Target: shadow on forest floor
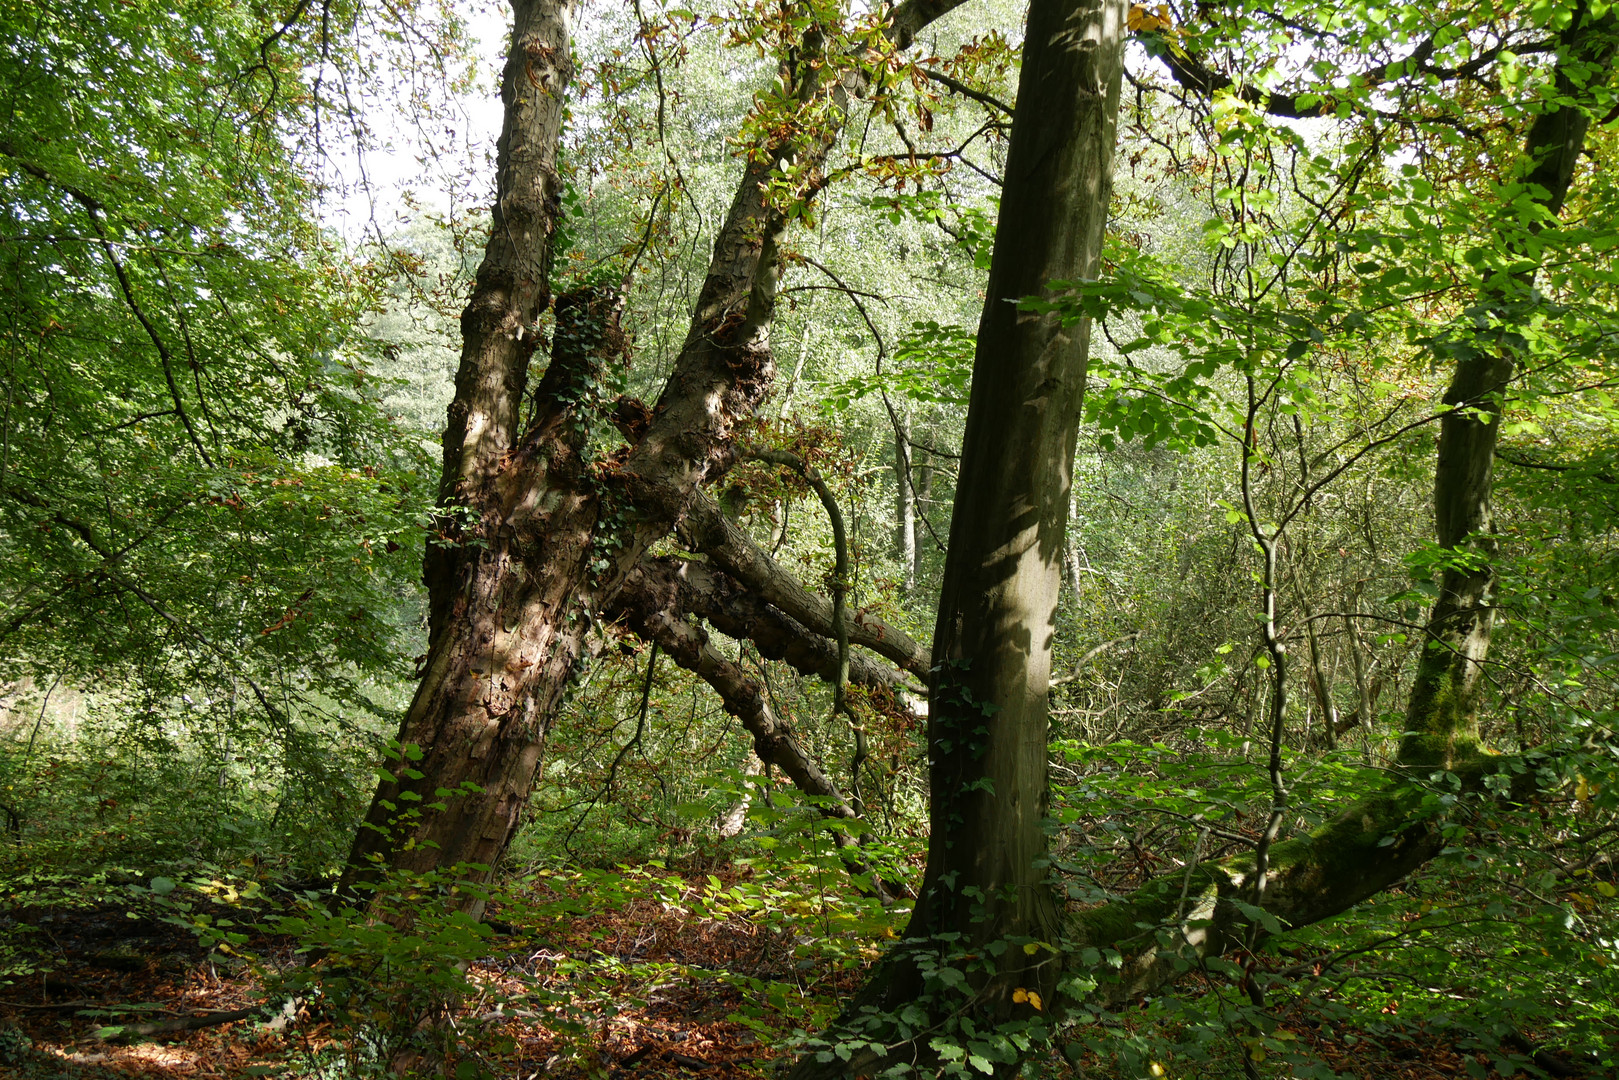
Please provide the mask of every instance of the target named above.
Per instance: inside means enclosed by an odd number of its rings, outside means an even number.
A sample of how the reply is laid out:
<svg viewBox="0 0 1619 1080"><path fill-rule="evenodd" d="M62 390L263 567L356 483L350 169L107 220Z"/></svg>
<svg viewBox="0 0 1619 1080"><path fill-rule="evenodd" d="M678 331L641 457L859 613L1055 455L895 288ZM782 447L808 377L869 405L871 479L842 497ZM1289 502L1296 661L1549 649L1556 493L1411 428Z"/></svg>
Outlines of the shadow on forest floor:
<svg viewBox="0 0 1619 1080"><path fill-rule="evenodd" d="M495 1077L634 1080L670 1077L734 1080L765 1077L794 1027L812 1026L859 986L875 950L853 951L847 964L806 966L791 934L738 919L698 919L682 908L643 898L558 921L542 930L497 935L487 960L473 967L473 980L494 995L549 981L565 993L582 968L592 971L590 1022L558 1026L546 1009L490 1012L488 1002L470 1001L458 1021L476 1030L472 1055ZM121 905L85 909L38 909L10 914L11 923L28 925L36 970L0 987L0 1077L18 1080L122 1080L132 1076L231 1078L275 1076L355 1080L348 1033L304 1015L281 1031L247 1020L126 1044L98 1040L94 1033L107 1024L162 1020L244 1008L260 1000L249 969L202 948L187 930L152 918L132 917ZM1403 1080L1498 1075L1484 1057L1470 1058L1445 1039L1415 1029L1373 1041L1299 1015L1283 1015L1283 1027L1342 1078ZM1094 1061L1082 1072L1054 1055L1038 1074L1051 1078L1112 1076ZM259 936L248 945L260 956L293 962L292 941ZM796 989L802 997L784 1010L759 1009L766 996Z"/></svg>

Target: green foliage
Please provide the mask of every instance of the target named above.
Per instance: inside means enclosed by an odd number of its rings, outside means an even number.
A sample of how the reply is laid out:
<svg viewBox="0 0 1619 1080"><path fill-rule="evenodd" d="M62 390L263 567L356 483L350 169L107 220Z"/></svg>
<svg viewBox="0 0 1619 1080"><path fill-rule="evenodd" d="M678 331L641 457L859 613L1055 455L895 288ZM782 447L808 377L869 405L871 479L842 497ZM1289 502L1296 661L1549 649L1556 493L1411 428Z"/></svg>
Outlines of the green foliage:
<svg viewBox="0 0 1619 1080"><path fill-rule="evenodd" d="M42 738L32 747L8 740L0 742L0 799L10 820L9 842L0 849L0 875L40 873L96 874L123 867L136 873L167 872L203 861L257 867L261 873L307 876L327 873L347 845L355 810L361 803L369 744L336 727L299 728L279 747L229 723L228 711L187 707L138 709L122 694L82 701L75 738Z"/></svg>
<svg viewBox="0 0 1619 1080"><path fill-rule="evenodd" d="M911 333L898 343L890 370L843 380L827 389L822 408L834 413L847 410L852 403L873 393L892 393L908 401L936 405L965 405L971 376L976 338L958 326L942 326L934 321L912 323Z"/></svg>
<svg viewBox="0 0 1619 1080"><path fill-rule="evenodd" d="M4 776L31 853L53 865L161 861L258 849L308 865L329 863L334 839L356 812L353 762L375 716L393 711L415 616L409 592L429 489L427 461L414 437L382 411L382 343L359 334L359 324L398 264L361 265L319 224L320 125L335 123L329 79L346 79L356 64L357 8L327 4L318 20L230 4L85 3L0 11L0 82L10 103L0 121L0 277L6 284L0 327L0 678L8 688ZM42 688L86 704L77 741L56 737L62 714Z"/></svg>
<svg viewBox="0 0 1619 1080"><path fill-rule="evenodd" d="M1063 285L1024 306L1097 327L1069 538L1074 572L1056 616L1052 826L1059 886L1075 904L1106 903L1173 865L1252 852L1273 797L1258 738L1273 660L1255 648L1252 526L1286 540L1279 616L1294 660L1282 762L1292 796L1284 837L1383 784L1423 616L1445 568L1494 566L1496 623L1482 720L1487 742L1544 753L1542 788L1527 805L1474 812L1437 787L1428 808L1452 815L1452 851L1397 892L1255 955L1191 964L1180 987L1123 1016L1086 1011L1059 1033L1036 1004L1010 1023L985 1022L973 990L1031 941L929 943L914 955L934 1009L867 1017L871 1039L806 1044L833 1062L893 1036L922 1037L953 1076L1002 1072L1054 1038L1076 1062L1125 1075L1327 1074L1276 1013L1288 1008L1373 1043L1423 1021L1507 1069L1526 1065L1518 1035L1611 1058L1619 995L1611 837L1619 796L1615 711L1614 405L1608 367L1615 307L1612 134L1597 130L1573 200L1556 228L1518 162L1524 125L1573 95L1605 116L1614 96L1559 44L1571 6L1318 9L1293 2L1136 18L1149 54L1222 56L1239 80L1200 109L1137 96L1128 156L1102 279ZM316 117L334 122L335 79L378 71L369 47L405 35L342 3L293 20L242 5L80 2L0 11L0 282L0 407L0 675L8 684L0 749L1 879L16 904L89 904L138 894L239 952L249 925L296 937L307 965L258 964L272 994L297 996L353 1037L342 1067L364 1073L413 1048L449 1065L488 1033L431 1024L496 942L462 913L472 873L383 879L364 910L309 891L275 914L244 910L260 873L330 871L361 804L377 728L403 708L420 607L413 581L468 245L423 228L363 265L322 229ZM926 634L975 347L969 330L991 250L1001 117L994 103L955 98L828 5L685 9L654 2L594 12L582 36L554 285L622 283L641 362L569 392L597 412L620 390L651 400L687 332L691 295L735 177L734 151L825 137L842 105L793 94L794 41L816 19L870 84L868 121L823 173L769 157L768 197L793 219L775 334L779 412L822 409L857 562L855 603ZM672 979L722 980L745 994L737 1019L765 1035L820 1026L838 1007L833 977L872 961L904 918L853 893L832 830L850 832L886 880L907 881L920 863L926 757L919 730L874 717L865 823L832 824L773 778L741 775L746 745L692 676L625 661L606 638L546 745L545 780L511 859L528 877L490 894L504 921L531 935L631 904L787 941L791 975L760 976L596 952L561 955L523 994L485 1000L554 1015L573 1061L589 1071L603 1018ZM1440 384L1449 368L1492 350L1511 350L1522 371L1507 400L1461 404L1474 415L1502 411L1492 550L1424 545ZM827 538L792 490L737 474L729 511L811 582ZM721 641L820 762L847 762L850 733L825 722L825 690L737 643ZM980 5L931 31L929 68L1005 99L1016 55ZM921 558L893 549L895 430L904 427L923 526ZM1109 975L1117 953L1080 951L1064 993L1079 1000ZM1 978L33 974L32 930L8 924ZM1286 86L1299 123L1267 118L1252 88ZM717 872L693 877L644 860L664 854L710 860ZM712 824L747 797L747 829L720 841ZM1470 66L1465 88L1418 68ZM611 543L632 512L613 507L601 535ZM1270 929L1277 917L1248 903L1243 917ZM1395 57L1375 80L1344 74Z"/></svg>

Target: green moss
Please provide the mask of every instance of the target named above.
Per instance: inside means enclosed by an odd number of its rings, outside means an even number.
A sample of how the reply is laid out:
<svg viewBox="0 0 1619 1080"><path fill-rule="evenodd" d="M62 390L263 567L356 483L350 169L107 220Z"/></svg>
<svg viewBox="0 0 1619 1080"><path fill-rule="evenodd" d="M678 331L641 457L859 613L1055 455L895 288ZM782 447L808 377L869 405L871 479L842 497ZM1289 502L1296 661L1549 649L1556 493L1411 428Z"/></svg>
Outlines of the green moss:
<svg viewBox="0 0 1619 1080"><path fill-rule="evenodd" d="M1401 743L1398 760L1402 766L1413 769L1454 768L1455 764L1478 753L1480 744L1475 714L1457 684L1458 670L1447 658L1430 654L1423 659L1406 724L1407 733Z"/></svg>

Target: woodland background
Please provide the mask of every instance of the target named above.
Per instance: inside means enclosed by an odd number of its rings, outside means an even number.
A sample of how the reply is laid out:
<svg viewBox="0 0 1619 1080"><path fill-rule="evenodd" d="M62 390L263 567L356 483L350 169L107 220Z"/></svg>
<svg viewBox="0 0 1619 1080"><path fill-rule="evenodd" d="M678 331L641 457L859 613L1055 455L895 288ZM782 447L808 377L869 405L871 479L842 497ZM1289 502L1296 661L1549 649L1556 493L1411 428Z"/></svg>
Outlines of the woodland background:
<svg viewBox="0 0 1619 1080"><path fill-rule="evenodd" d="M817 1040L906 925L929 843L926 667L830 683L707 614L707 644L763 697L848 804L803 789L757 756L734 701L610 613L578 611L588 655L567 678L532 793L494 877L385 876L365 904L334 890L379 779L409 774L422 750L396 737L429 657L423 552L462 545L476 514L439 503L439 448L462 345L462 317L490 229L496 72L470 29L506 17L442 4L0 1L0 354L0 1018L0 1066L43 1077L104 1069L330 1077L424 1070L472 1076L760 1075L795 1056L847 1062L859 1043ZM1421 787L1422 825L1444 838L1438 858L1340 917L1295 929L1254 905L1245 949L1179 959L1178 980L1120 1007L1023 997L1017 1022L933 1021L928 1070L958 1075L1155 1076L1609 1075L1619 1064L1619 745L1615 741L1615 247L1613 18L1600 3L1132 6L1112 191L1099 280L1046 298L1063 318L1096 317L1051 637L1049 871L1066 907L1084 913L1154 880L1313 830L1398 775ZM599 420L580 444L610 462L616 402L655 402L678 358L742 169L766 168L786 228L770 340L776 376L734 439L809 464L842 515L847 573L821 498L798 472L754 454L707 487L720 512L810 590L924 645L933 635L1023 46L1025 5L974 0L930 23L862 89L814 175L757 151L826 120L791 100L786 72L811 33L877 53L883 10L821 2L676 5L584 3L573 24L548 294L610 298L625 344L573 403ZM1478 740L1529 779L1466 780L1448 760L1413 777L1399 751L1429 614L1447 574L1487 565L1495 623L1477 705ZM1465 549L1434 542L1435 434L1466 334L1508 342L1519 363L1495 410L1494 524ZM1561 106L1592 120L1568 200L1548 213L1511 164L1535 118ZM570 330L557 305L535 318L536 373ZM651 547L656 557L705 565L680 528ZM1112 954L1087 945L1072 960L1105 982ZM538 374L523 387L522 418L544 412ZM1169 923L1128 928L1173 951ZM173 1023L241 1009L234 1026Z"/></svg>

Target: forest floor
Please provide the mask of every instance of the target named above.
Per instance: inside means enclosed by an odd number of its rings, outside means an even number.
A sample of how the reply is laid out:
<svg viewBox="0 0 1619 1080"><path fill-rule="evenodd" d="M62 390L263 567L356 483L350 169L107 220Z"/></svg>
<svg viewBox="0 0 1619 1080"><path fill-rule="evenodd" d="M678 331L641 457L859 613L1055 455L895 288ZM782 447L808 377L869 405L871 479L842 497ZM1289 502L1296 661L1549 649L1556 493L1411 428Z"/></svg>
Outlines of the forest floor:
<svg viewBox="0 0 1619 1080"><path fill-rule="evenodd" d="M521 928L500 921L507 911L494 911L498 934L468 976L477 989L454 1020L481 1069L501 1080L648 1080L659 1077L740 1080L765 1076L795 1029L815 1029L859 986L877 952L870 944L808 957L790 921L763 926L757 918L702 918L672 899L666 889L661 898L634 895L619 903ZM188 929L117 903L13 911L30 929L37 969L0 986L0 1044L8 1024L32 1040L32 1051L18 1055L0 1045L0 1076L24 1080L112 1080L129 1077L354 1077L365 1053L329 1012L306 1010L278 1029L250 1019L127 1042L96 1037L106 1025L155 1022L247 1008L263 1000L253 966L204 949ZM1499 1075L1486 1056L1465 1054L1439 1033L1394 1025L1374 1039L1291 1010L1282 1013L1282 1028L1342 1078L1411 1080ZM259 933L240 947L267 965L296 965L293 939ZM1094 1061L1075 1068L1054 1054L1041 1073L1052 1078L1114 1075ZM688 875L693 893L729 883L710 875ZM799 912L800 928L815 914ZM1170 1062L1167 1076L1185 1075Z"/></svg>

